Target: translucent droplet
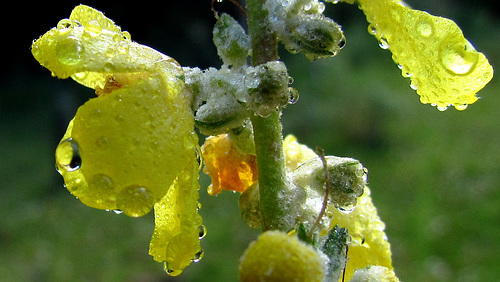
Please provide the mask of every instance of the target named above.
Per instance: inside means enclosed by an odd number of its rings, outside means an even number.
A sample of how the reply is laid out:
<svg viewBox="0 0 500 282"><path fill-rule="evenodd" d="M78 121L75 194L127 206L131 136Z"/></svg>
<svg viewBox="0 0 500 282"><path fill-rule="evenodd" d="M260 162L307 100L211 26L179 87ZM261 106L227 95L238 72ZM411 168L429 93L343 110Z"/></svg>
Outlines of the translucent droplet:
<svg viewBox="0 0 500 282"><path fill-rule="evenodd" d="M104 204L105 203L110 205L115 203L116 199L116 195L114 189L115 186L112 178L107 175L103 174L94 174L88 181L88 185L90 190L97 194L100 200L99 201Z"/></svg>
<svg viewBox="0 0 500 282"><path fill-rule="evenodd" d="M123 31L122 33L123 39L130 40L131 40L131 34L127 31Z"/></svg>
<svg viewBox="0 0 500 282"><path fill-rule="evenodd" d="M117 200L117 208L123 211L127 215L133 217L138 217L146 215L152 208L154 204L154 200L149 189L146 188L140 185L130 185L122 190L118 195Z"/></svg>
<svg viewBox="0 0 500 282"><path fill-rule="evenodd" d="M388 49L389 48L389 44L386 38L382 37L381 37L379 41L379 44L380 48L384 49Z"/></svg>
<svg viewBox="0 0 500 282"><path fill-rule="evenodd" d="M368 27L368 32L373 35L376 35L378 32L376 28L373 24L370 24Z"/></svg>
<svg viewBox="0 0 500 282"><path fill-rule="evenodd" d="M292 87L290 87L288 88L289 94L289 99L288 103L290 104L294 104L298 101L299 97L299 93L298 90Z"/></svg>
<svg viewBox="0 0 500 282"><path fill-rule="evenodd" d="M79 39L73 36L70 36L66 38L59 41L55 49L57 59L63 64L68 65L75 65L82 61L84 54L84 48Z"/></svg>
<svg viewBox="0 0 500 282"><path fill-rule="evenodd" d="M63 19L59 21L56 27L57 29L61 30L65 29L69 29L72 25L72 21L69 19Z"/></svg>
<svg viewBox="0 0 500 282"><path fill-rule="evenodd" d="M197 263L204 257L204 253L203 250L200 250L200 251L196 253L194 257L191 261L195 263Z"/></svg>
<svg viewBox="0 0 500 282"><path fill-rule="evenodd" d="M111 210L116 214L122 214L123 212L124 211L117 209L113 209L115 210Z"/></svg>
<svg viewBox="0 0 500 282"><path fill-rule="evenodd" d="M352 204L352 205L343 206L339 206L338 209L341 213L348 214L349 214L355 210L356 206L356 204Z"/></svg>
<svg viewBox="0 0 500 282"><path fill-rule="evenodd" d="M439 105L435 107L440 111L444 111L447 110L448 106L444 105Z"/></svg>
<svg viewBox="0 0 500 282"><path fill-rule="evenodd" d="M182 272L182 270L176 270L169 268L169 266L168 262L165 262L164 265L164 269L167 274L171 276L177 276L181 274Z"/></svg>
<svg viewBox="0 0 500 282"><path fill-rule="evenodd" d="M67 138L69 139L64 140L60 143L56 149L55 157L56 155L56 161L59 167L64 169L67 171L74 171L80 168L82 162L80 154L80 150L79 146L77 142L71 138Z"/></svg>
<svg viewBox="0 0 500 282"><path fill-rule="evenodd" d="M440 51L440 55L441 61L444 67L449 71L454 74L465 75L473 71L477 63L479 58L479 54L469 42L466 39L465 42L451 41L444 40L441 46Z"/></svg>
<svg viewBox="0 0 500 282"><path fill-rule="evenodd" d="M434 32L434 24L429 20L422 20L418 22L416 26L416 29L419 34L424 37L430 37Z"/></svg>
<svg viewBox="0 0 500 282"><path fill-rule="evenodd" d="M460 110L458 111L462 111L465 110L468 106L468 104L461 104L459 105L454 105L455 109Z"/></svg>
<svg viewBox="0 0 500 282"><path fill-rule="evenodd" d="M96 20L91 20L85 25L84 30L84 35L86 36L95 37L99 35L102 31L102 29L98 21Z"/></svg>
<svg viewBox="0 0 500 282"><path fill-rule="evenodd" d="M417 90L418 88L415 84L411 84L409 85L412 90Z"/></svg>
<svg viewBox="0 0 500 282"><path fill-rule="evenodd" d="M129 51L129 44L125 41L121 41L117 44L117 48L116 50L121 54L127 54Z"/></svg>
<svg viewBox="0 0 500 282"><path fill-rule="evenodd" d="M206 236L207 232L207 230L205 226L204 225L200 225L199 228L199 238L200 240L204 238Z"/></svg>

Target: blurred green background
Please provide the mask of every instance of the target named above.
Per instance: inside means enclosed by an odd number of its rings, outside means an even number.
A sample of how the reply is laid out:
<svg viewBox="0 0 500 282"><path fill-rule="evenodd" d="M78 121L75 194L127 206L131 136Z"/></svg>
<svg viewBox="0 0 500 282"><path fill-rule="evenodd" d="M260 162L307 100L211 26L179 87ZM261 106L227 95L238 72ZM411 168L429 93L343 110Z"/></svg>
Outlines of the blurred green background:
<svg viewBox="0 0 500 282"><path fill-rule="evenodd" d="M301 55L281 54L295 80L293 86L301 92L299 102L286 108L283 116L284 134L294 133L302 143L324 147L326 154L358 158L369 170L369 180L375 205L387 226L386 231L392 246L394 266L399 277L405 281L497 281L500 277L500 167L499 79L495 78L479 95L481 99L462 113L451 108L441 113L431 106L420 104L418 97L392 61L390 52L379 48L375 39L367 33L364 16L356 7L344 4L335 5L327 4L327 13L342 24L347 38L347 45L337 57L310 63ZM147 252L154 221L151 215L136 219L85 207L63 187L62 179L55 170L53 152L67 125L79 105L94 96L93 91L68 80L55 79L33 59L29 50L31 42L69 15L72 8L81 2L71 1L49 4L43 1L29 3L20 1L11 5L2 20L2 61L0 91L0 248L0 281L236 281L238 257L259 232L249 228L239 218L236 193L224 193L215 198L206 195L209 178L202 175L201 210L209 234L201 242L206 255L200 263L190 265L179 278L168 277ZM218 67L220 63L211 42L211 31L214 21L209 0L179 1L155 2L88 1L84 3L99 9L130 33L135 41L148 45L177 59L183 66ZM417 8L454 19L477 49L485 53L494 66L500 63L500 13L489 1L414 0L407 2ZM218 10L240 15L236 7L228 1L215 5Z"/></svg>

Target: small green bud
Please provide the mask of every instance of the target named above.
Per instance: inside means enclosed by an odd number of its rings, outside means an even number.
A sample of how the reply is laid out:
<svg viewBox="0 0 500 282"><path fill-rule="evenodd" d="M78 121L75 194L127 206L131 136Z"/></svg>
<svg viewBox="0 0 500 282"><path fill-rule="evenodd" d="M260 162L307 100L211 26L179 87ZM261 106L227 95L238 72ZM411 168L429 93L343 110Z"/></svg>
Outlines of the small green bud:
<svg viewBox="0 0 500 282"><path fill-rule="evenodd" d="M239 67L247 64L247 58L249 54L249 39L242 26L233 18L230 15L223 13L217 20L213 30L213 41L217 49L218 54L225 65L236 67Z"/></svg>
<svg viewBox="0 0 500 282"><path fill-rule="evenodd" d="M307 19L303 20L297 28L290 33L290 43L292 50L298 50L304 53L307 59L312 60L334 56L345 46L345 38L339 25L329 18L323 17L308 17ZM291 48L287 45L287 49Z"/></svg>

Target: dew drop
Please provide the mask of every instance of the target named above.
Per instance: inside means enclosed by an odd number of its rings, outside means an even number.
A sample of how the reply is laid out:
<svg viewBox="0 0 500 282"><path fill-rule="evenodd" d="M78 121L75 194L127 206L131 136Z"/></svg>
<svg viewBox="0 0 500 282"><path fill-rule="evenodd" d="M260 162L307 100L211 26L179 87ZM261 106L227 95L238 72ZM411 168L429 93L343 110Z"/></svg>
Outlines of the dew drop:
<svg viewBox="0 0 500 282"><path fill-rule="evenodd" d="M204 256L204 252L203 250L199 250L201 251L197 252L191 261L195 263L197 263L201 261L201 260Z"/></svg>
<svg viewBox="0 0 500 282"><path fill-rule="evenodd" d="M380 48L384 49L388 49L389 48L389 44L386 38L382 37L381 37L379 41L379 44Z"/></svg>
<svg viewBox="0 0 500 282"><path fill-rule="evenodd" d="M373 24L370 24L368 27L368 32L373 35L376 35L378 32L376 28Z"/></svg>
<svg viewBox="0 0 500 282"><path fill-rule="evenodd" d="M181 274L182 272L182 270L177 270L169 268L169 266L168 262L165 262L164 265L164 269L167 274L171 276L177 276Z"/></svg>
<svg viewBox="0 0 500 282"><path fill-rule="evenodd" d="M446 69L450 72L454 74L461 75L465 75L473 71L478 61L479 57L478 53L470 43L466 39L465 43L455 40L450 41L445 39L441 45L440 54L441 62Z"/></svg>
<svg viewBox="0 0 500 282"><path fill-rule="evenodd" d="M430 37L434 32L434 25L431 21L427 20L422 20L418 22L416 26L417 33L424 37Z"/></svg>
<svg viewBox="0 0 500 282"><path fill-rule="evenodd" d="M85 25L84 30L84 35L90 36L91 37L95 37L101 34L102 29L98 21L96 20L91 20Z"/></svg>
<svg viewBox="0 0 500 282"><path fill-rule="evenodd" d="M122 55L128 54L129 50L129 44L125 41L120 41L117 45L117 49L115 49L119 52L117 53L124 54Z"/></svg>
<svg viewBox="0 0 500 282"><path fill-rule="evenodd" d="M289 94L289 99L288 103L291 104L296 104L299 98L299 94L298 90L292 87L290 87L288 88Z"/></svg>
<svg viewBox="0 0 500 282"><path fill-rule="evenodd" d="M117 200L117 208L123 211L127 215L133 217L138 217L146 215L152 208L154 204L154 200L149 189L146 188L140 185L130 185L122 190L118 195Z"/></svg>
<svg viewBox="0 0 500 282"><path fill-rule="evenodd" d="M468 104L460 104L458 105L454 105L455 109L460 110L458 111L462 111L465 110L468 106Z"/></svg>
<svg viewBox="0 0 500 282"><path fill-rule="evenodd" d="M116 199L116 195L114 189L115 186L112 178L107 175L98 173L92 176L88 181L89 190L93 191L97 194L99 198L101 203L106 203L106 205L111 205L115 203Z"/></svg>
<svg viewBox="0 0 500 282"><path fill-rule="evenodd" d="M67 138L69 139L64 140L60 143L56 149L56 153L55 153L57 165L61 168L65 169L67 171L74 171L80 168L82 162L80 154L80 150L79 146L77 142L71 138Z"/></svg>
<svg viewBox="0 0 500 282"><path fill-rule="evenodd" d="M111 210L116 214L122 214L123 212L124 211L117 209L113 209L115 210Z"/></svg>
<svg viewBox="0 0 500 282"><path fill-rule="evenodd" d="M73 36L70 36L61 40L57 45L55 49L56 56L59 61L63 64L68 65L75 65L81 62L84 56L84 48L79 39Z"/></svg>
<svg viewBox="0 0 500 282"><path fill-rule="evenodd" d="M417 90L418 88L415 84L411 84L409 85L412 90Z"/></svg>
<svg viewBox="0 0 500 282"><path fill-rule="evenodd" d="M57 29L62 30L71 28L72 24L72 21L69 19L63 19L59 21L56 27Z"/></svg>
<svg viewBox="0 0 500 282"><path fill-rule="evenodd" d="M447 110L448 106L444 105L438 105L436 106L437 110L442 111L440 112Z"/></svg>
<svg viewBox="0 0 500 282"><path fill-rule="evenodd" d="M200 240L204 238L206 236L207 232L207 230L205 226L204 225L200 225L199 228L199 238Z"/></svg>

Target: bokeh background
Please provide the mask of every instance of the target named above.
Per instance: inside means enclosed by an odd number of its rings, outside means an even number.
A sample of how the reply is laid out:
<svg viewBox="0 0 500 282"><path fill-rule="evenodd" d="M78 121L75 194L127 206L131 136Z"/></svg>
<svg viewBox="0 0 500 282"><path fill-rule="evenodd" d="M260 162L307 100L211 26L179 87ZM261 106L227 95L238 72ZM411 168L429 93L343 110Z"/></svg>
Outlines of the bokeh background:
<svg viewBox="0 0 500 282"><path fill-rule="evenodd" d="M324 147L326 154L358 158L369 170L369 180L373 198L380 215L387 225L386 231L392 245L394 268L403 281L497 281L500 277L500 154L499 79L495 78L479 95L481 99L462 113L451 108L441 113L431 106L420 104L418 97L392 61L390 52L379 48L375 39L367 33L367 24L361 11L348 4L328 5L326 13L342 24L347 38L347 45L336 58L309 62L301 55L291 55L282 50L281 54L295 80L293 86L301 92L298 103L287 107L283 114L284 134L294 133L302 143ZM168 277L147 252L153 225L152 215L136 219L86 207L68 193L54 167L54 149L78 106L94 96L93 91L68 80L55 79L31 57L30 43L69 15L72 8L82 1L45 1L25 2L10 2L2 16L0 98L0 281L236 281L238 259L248 244L259 232L248 227L240 219L237 205L238 195L229 192L210 198L205 191L210 179L202 175L201 210L209 234L201 242L206 255L200 263L191 265L177 278ZM175 58L184 66L219 67L221 63L211 42L211 31L214 21L209 0L158 1L83 1L102 11L132 35L133 40L157 49ZM407 0L413 7L453 19L461 26L467 38L497 66L500 62L500 21L498 7L491 1ZM236 7L227 0L214 6L244 21Z"/></svg>

